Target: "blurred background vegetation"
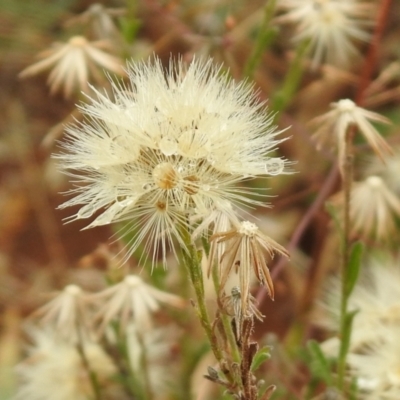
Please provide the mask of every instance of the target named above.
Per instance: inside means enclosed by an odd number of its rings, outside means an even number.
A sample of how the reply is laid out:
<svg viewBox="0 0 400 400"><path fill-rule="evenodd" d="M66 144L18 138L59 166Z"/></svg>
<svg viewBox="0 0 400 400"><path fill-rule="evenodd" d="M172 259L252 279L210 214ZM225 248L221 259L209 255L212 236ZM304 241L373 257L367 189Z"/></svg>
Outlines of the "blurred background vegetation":
<svg viewBox="0 0 400 400"><path fill-rule="evenodd" d="M36 55L56 41L66 41L69 37L81 33L79 26L68 26L68 19L85 11L93 2L86 0L1 0L0 5L0 285L0 400L9 399L15 389L16 380L14 370L23 353L22 320L43 302L43 294L63 287L66 283L74 282L91 291L100 287L107 264L103 249L109 245L113 230L108 226L82 231L85 220L66 225L61 221L76 210L55 210L65 199L62 193L69 187L66 178L59 174L50 154L57 148L56 142L46 143L49 134L59 138L60 124L67 123L78 99L65 99L59 94L50 97L45 74L21 81L17 74L36 60ZM277 197L271 199L273 210L256 210L262 228L285 246L292 241L292 259L275 280L276 290L275 302L264 301L260 308L267 317L263 325L257 327L256 336L260 337L267 332L275 334L290 346L301 341L297 336L323 338L323 333L310 322L309 312L322 287L325 277L337 269L338 241L329 222L330 216L321 205L314 211L298 237L292 237L303 215L308 212L324 184L335 157L331 152L316 152L306 121L327 111L330 103L340 98L356 96L359 77L364 64L360 58L347 70L329 66L311 71L306 62L299 89L281 115L278 123L281 128L292 127L285 135L292 138L282 144L280 155L297 162L294 175L271 179L269 193ZM227 1L195 0L136 1L101 1L104 6L113 8L124 7L128 12L115 20L123 35L122 57L140 59L155 52L165 61L171 55L210 55L218 62L223 62L237 80L245 77L265 11L265 1ZM289 27L280 29L278 37L268 51L262 54L251 75L262 99L273 98L282 86L284 77L293 58L292 31ZM377 63L379 70L399 58L400 18L400 2L394 2L387 21ZM393 125L384 132L393 138L392 145L399 144L399 126L398 97L394 97L381 106L380 111L392 119ZM288 387L295 387L308 379L307 371L279 360L291 374L274 373ZM339 189L340 183L336 174L325 198ZM355 173L360 175L369 157L362 156ZM360 49L365 55L368 44L361 44ZM394 90L400 82L398 78L391 84Z"/></svg>

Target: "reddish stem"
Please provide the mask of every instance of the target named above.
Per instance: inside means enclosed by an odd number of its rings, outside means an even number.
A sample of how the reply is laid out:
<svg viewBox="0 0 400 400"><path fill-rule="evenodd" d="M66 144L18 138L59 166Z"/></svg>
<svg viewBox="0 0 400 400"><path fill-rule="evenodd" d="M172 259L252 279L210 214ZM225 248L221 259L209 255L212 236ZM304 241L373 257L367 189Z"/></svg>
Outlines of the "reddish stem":
<svg viewBox="0 0 400 400"><path fill-rule="evenodd" d="M362 70L361 80L358 89L355 101L360 107L363 104L364 100L365 91L371 81L372 75L376 65L378 48L380 43L389 13L390 6L392 0L382 0L377 19L376 23L376 27L372 37L364 67Z"/></svg>
<svg viewBox="0 0 400 400"><path fill-rule="evenodd" d="M336 183L339 176L339 171L337 163L332 166L328 175L315 200L304 215L300 222L297 226L287 247L288 251L290 252L294 250L300 241L303 234L311 222L314 216L319 210L324 203L326 199L331 193ZM273 278L276 278L282 271L288 261L286 258L282 257L275 267L271 274ZM256 298L260 304L268 293L263 286L259 291Z"/></svg>

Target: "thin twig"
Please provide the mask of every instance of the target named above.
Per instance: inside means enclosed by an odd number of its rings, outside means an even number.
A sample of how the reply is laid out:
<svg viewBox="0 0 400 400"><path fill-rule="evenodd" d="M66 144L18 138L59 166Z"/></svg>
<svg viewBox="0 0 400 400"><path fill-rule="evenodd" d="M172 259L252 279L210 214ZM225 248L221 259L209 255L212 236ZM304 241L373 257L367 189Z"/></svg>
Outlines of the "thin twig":
<svg viewBox="0 0 400 400"><path fill-rule="evenodd" d="M300 241L305 231L308 227L315 215L324 203L327 197L331 194L339 175L339 169L337 164L333 164L327 178L321 188L315 200L304 215L300 222L297 226L287 247L289 253L295 249ZM272 277L276 279L288 262L288 258L282 257L271 273ZM256 297L260 305L268 293L264 287L261 287Z"/></svg>
<svg viewBox="0 0 400 400"><path fill-rule="evenodd" d="M367 56L366 61L362 70L362 74L355 101L357 105L361 106L363 104L365 97L365 91L369 84L376 64L377 58L377 52L383 33L389 13L390 7L392 0L382 0L380 6L375 29L372 37Z"/></svg>

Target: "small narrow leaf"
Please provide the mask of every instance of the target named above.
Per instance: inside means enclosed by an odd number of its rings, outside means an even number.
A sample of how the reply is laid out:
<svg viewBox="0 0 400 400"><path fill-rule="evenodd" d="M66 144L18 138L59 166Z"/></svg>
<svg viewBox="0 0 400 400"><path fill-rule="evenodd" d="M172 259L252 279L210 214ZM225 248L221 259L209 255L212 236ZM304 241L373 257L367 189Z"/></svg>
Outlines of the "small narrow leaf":
<svg viewBox="0 0 400 400"><path fill-rule="evenodd" d="M204 250L207 257L209 256L210 247L210 243L208 239L204 236L202 236L201 239L202 245Z"/></svg>
<svg viewBox="0 0 400 400"><path fill-rule="evenodd" d="M251 366L251 371L256 371L265 361L269 360L271 356L270 352L272 347L268 346L263 346L265 347L260 348L254 356Z"/></svg>
<svg viewBox="0 0 400 400"><path fill-rule="evenodd" d="M264 393L261 397L260 400L269 400L274 392L275 392L276 388L276 386L274 385L269 385L271 386L267 387Z"/></svg>
<svg viewBox="0 0 400 400"><path fill-rule="evenodd" d="M331 373L331 369L330 364L323 353L318 342L314 340L308 340L307 346L311 355L312 359L312 363L311 367L314 374L322 379L329 386L333 384Z"/></svg>

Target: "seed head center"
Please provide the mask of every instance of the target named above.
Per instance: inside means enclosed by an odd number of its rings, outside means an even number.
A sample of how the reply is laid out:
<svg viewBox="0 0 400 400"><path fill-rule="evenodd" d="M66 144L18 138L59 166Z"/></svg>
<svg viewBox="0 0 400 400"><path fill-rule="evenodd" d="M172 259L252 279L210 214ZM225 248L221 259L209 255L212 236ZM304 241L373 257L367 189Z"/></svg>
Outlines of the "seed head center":
<svg viewBox="0 0 400 400"><path fill-rule="evenodd" d="M252 237L257 233L258 229L258 227L254 224L248 221L243 221L240 226L240 227L238 231L240 234Z"/></svg>
<svg viewBox="0 0 400 400"><path fill-rule="evenodd" d="M172 164L168 162L162 162L154 168L152 173L155 184L161 189L168 190L172 189L177 186L179 178L178 174L175 170Z"/></svg>

